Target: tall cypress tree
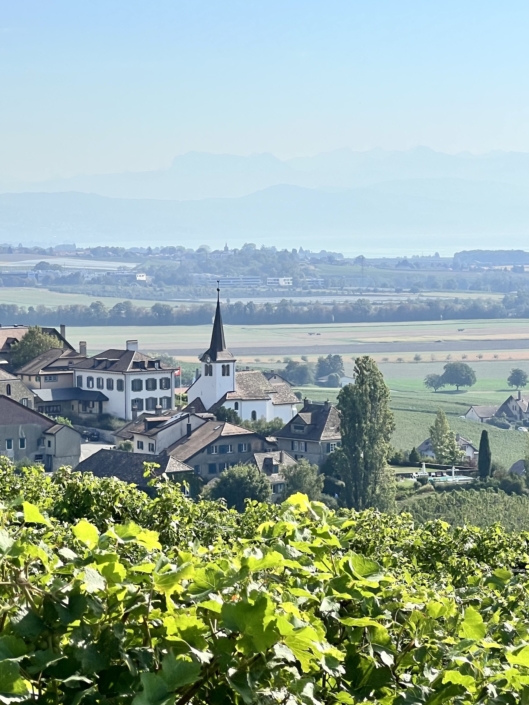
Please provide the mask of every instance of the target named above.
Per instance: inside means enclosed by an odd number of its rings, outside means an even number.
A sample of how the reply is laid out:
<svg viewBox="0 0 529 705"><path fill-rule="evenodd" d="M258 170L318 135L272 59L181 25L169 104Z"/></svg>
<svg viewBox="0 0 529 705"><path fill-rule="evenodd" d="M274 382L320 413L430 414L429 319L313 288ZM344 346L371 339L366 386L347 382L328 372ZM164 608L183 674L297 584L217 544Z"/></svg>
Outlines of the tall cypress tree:
<svg viewBox="0 0 529 705"><path fill-rule="evenodd" d="M483 430L481 434L478 457L478 467L479 477L483 480L487 479L491 475L492 457L490 447L488 432L487 430Z"/></svg>
<svg viewBox="0 0 529 705"><path fill-rule="evenodd" d="M390 393L382 375L373 359L367 356L356 358L354 375L355 382L342 388L338 396L338 409L340 413L342 445L340 451L340 474L345 486L345 496L348 507L360 510L370 507L377 507L384 510L391 509L394 504L395 486L393 474L387 467L387 457L390 445L390 439L394 429L394 418L389 406Z"/></svg>

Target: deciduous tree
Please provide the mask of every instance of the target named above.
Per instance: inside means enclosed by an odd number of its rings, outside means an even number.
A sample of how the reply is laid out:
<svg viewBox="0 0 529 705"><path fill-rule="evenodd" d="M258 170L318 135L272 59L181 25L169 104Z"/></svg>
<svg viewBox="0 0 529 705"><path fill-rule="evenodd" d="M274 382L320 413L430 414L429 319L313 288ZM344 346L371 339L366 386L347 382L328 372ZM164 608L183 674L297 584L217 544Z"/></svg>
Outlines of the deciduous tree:
<svg viewBox="0 0 529 705"><path fill-rule="evenodd" d="M239 465L226 469L220 476L217 482L205 490L205 495L211 499L225 499L229 508L235 508L238 512L243 512L245 508L245 500L249 499L264 502L269 501L271 496L271 487L266 475L260 473L257 467L253 465Z"/></svg>
<svg viewBox="0 0 529 705"><path fill-rule="evenodd" d="M458 392L461 386L472 387L476 382L476 376L474 371L468 364L461 362L448 362L444 367L444 372L441 378L444 385L455 386Z"/></svg>
<svg viewBox="0 0 529 705"><path fill-rule="evenodd" d="M306 459L302 459L294 465L286 466L282 469L281 473L285 479L285 486L284 498L299 492L307 495L311 501L320 499L322 493L324 481L324 476L320 474L318 466L310 464Z"/></svg>
<svg viewBox="0 0 529 705"><path fill-rule="evenodd" d="M355 384L343 387L338 396L338 408L340 412L342 445L340 452L340 475L345 484L345 496L348 506L359 510L374 506L385 509L390 508L394 499L394 477L387 467L387 457L390 446L390 440L394 427L394 418L389 406L390 393L382 375L373 359L367 356L358 357L355 363Z"/></svg>
<svg viewBox="0 0 529 705"><path fill-rule="evenodd" d="M525 387L528 382L528 374L523 370L519 368L513 368L507 380L509 386L519 389Z"/></svg>
<svg viewBox="0 0 529 705"><path fill-rule="evenodd" d="M11 359L13 367L17 368L22 366L39 355L52 349L62 347L62 343L56 336L45 333L39 326L29 328L27 332L21 340L17 342L14 347Z"/></svg>
<svg viewBox="0 0 529 705"><path fill-rule="evenodd" d="M441 409L437 413L434 423L430 428L430 439L437 463L445 464L458 463L461 459L462 453L457 443L455 434L450 428L446 415Z"/></svg>
<svg viewBox="0 0 529 705"><path fill-rule="evenodd" d="M424 384L428 389L432 389L436 392L439 389L444 387L444 383L441 375L433 373L426 375L424 380Z"/></svg>

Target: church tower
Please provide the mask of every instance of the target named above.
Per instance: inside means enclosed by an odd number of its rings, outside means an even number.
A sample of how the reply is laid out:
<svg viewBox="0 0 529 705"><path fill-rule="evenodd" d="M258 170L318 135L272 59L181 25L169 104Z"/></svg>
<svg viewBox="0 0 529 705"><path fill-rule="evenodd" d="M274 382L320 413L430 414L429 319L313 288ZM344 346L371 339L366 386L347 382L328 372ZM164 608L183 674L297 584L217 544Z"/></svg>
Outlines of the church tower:
<svg viewBox="0 0 529 705"><path fill-rule="evenodd" d="M205 408L208 409L226 394L235 391L235 358L226 346L220 304L220 289L217 288L217 303L210 345L207 351L199 358L202 364L201 375L188 391L189 398L200 398Z"/></svg>

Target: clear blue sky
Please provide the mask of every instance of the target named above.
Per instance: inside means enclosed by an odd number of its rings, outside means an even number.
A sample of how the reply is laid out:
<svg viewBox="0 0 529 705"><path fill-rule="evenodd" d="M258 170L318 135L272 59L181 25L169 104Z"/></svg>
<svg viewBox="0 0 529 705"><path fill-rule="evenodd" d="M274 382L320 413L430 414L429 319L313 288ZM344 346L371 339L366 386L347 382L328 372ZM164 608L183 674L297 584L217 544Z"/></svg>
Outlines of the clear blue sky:
<svg viewBox="0 0 529 705"><path fill-rule="evenodd" d="M192 150L246 154L269 151L281 157L312 154L341 147L404 149L423 144L442 151L529 150L529 2L496 0L163 0L0 0L0 177L27 178L165 167L176 154Z"/></svg>

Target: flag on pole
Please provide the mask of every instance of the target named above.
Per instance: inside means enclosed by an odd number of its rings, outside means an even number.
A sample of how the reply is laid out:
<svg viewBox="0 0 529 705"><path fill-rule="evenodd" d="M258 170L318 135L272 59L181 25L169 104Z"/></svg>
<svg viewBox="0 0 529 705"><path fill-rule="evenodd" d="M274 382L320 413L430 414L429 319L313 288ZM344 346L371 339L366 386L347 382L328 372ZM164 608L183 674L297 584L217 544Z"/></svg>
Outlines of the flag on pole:
<svg viewBox="0 0 529 705"><path fill-rule="evenodd" d="M179 368L176 368L174 373L176 377L180 377L181 375L181 367L177 367Z"/></svg>

